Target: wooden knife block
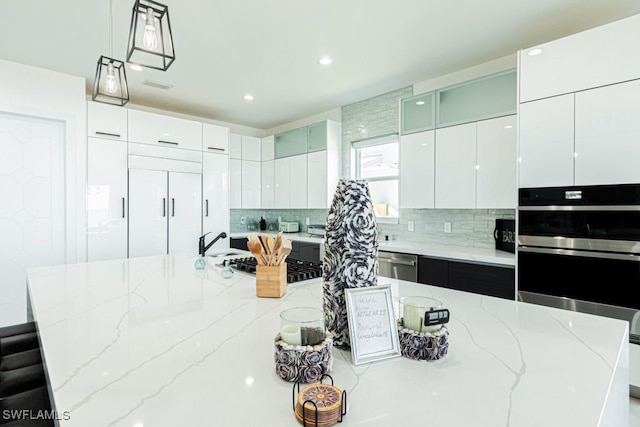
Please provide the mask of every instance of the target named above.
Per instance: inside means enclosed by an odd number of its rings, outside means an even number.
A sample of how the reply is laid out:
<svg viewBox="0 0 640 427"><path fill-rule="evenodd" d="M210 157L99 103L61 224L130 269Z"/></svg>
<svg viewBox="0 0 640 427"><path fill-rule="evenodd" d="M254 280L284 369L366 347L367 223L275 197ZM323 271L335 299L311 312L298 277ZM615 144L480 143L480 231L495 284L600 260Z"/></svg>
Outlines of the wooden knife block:
<svg viewBox="0 0 640 427"><path fill-rule="evenodd" d="M286 293L287 283L287 268L286 263L281 264L283 265L271 266L258 265L256 268L256 296L261 297L280 298Z"/></svg>

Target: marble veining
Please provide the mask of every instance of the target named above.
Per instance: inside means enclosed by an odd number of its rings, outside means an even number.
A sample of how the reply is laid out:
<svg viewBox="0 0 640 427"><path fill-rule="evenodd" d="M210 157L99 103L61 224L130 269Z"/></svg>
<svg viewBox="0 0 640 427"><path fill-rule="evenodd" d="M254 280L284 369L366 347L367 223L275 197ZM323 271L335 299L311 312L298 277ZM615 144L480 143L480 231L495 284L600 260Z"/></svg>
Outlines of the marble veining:
<svg viewBox="0 0 640 427"><path fill-rule="evenodd" d="M303 306L322 307L322 280L290 284L283 298L256 298L254 277L237 272L231 279L222 279L217 259L209 259L206 270L193 269L194 256L166 256L28 269L28 285L32 310L39 328L57 410L70 412L71 419L59 421L62 427L95 425L122 426L228 425L239 426L299 426L291 407L292 384L276 377L273 340L279 329L279 312L288 308ZM526 427L532 425L572 427L628 425L628 326L626 322L380 277L379 284L390 284L396 313L400 296L423 295L441 300L451 312L449 354L438 361L420 361L401 357L353 366L350 351L333 348L334 362L330 373L336 385L348 392L348 411L341 425L381 427L418 424Z"/></svg>

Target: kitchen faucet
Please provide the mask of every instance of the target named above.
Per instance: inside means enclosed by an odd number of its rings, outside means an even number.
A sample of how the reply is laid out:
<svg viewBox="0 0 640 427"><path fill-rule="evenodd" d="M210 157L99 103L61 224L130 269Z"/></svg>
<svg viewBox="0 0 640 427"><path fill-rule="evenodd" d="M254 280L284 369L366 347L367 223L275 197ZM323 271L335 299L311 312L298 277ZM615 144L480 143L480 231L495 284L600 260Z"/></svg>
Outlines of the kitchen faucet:
<svg viewBox="0 0 640 427"><path fill-rule="evenodd" d="M205 236L211 233L209 232L199 237L199 254L200 256L204 256L206 251L216 242L221 238L226 238L227 234L224 232L222 232L216 237L207 245L205 247Z"/></svg>

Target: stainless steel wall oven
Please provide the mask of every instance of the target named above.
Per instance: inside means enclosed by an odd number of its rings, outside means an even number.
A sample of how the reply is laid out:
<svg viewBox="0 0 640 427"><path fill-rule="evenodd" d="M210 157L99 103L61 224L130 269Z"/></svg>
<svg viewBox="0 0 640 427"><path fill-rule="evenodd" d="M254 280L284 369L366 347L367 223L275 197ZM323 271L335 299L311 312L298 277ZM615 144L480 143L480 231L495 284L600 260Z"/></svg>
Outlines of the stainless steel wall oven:
<svg viewBox="0 0 640 427"><path fill-rule="evenodd" d="M518 298L523 301L621 319L629 321L631 347L630 356L632 375L632 394L637 395L640 390L638 382L640 367L634 357L640 357L640 262L640 184L539 188L519 189L517 267Z"/></svg>

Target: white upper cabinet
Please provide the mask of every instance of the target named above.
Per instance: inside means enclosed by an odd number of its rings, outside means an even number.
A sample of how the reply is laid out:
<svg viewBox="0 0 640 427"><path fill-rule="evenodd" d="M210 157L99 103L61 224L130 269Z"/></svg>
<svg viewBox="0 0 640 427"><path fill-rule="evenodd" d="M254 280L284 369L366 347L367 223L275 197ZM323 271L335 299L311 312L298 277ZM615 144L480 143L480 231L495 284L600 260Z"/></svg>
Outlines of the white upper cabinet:
<svg viewBox="0 0 640 427"><path fill-rule="evenodd" d="M638 40L640 40L640 15L635 15L627 18L524 50L519 52L520 102L524 102L640 78L640 57L638 53Z"/></svg>
<svg viewBox="0 0 640 427"><path fill-rule="evenodd" d="M256 137L249 136L243 135L241 138L241 158L244 160L257 161L261 161L261 139Z"/></svg>
<svg viewBox="0 0 640 427"><path fill-rule="evenodd" d="M299 155L275 159L274 164L274 207L279 208L302 209L307 208L307 197L308 193L307 182L307 153Z"/></svg>
<svg viewBox="0 0 640 427"><path fill-rule="evenodd" d="M102 138L115 139L125 141L128 139L127 134L127 109L122 107L98 102L88 101L87 105L88 107L87 113L88 123L88 136Z"/></svg>
<svg viewBox="0 0 640 427"><path fill-rule="evenodd" d="M241 205L243 209L260 208L261 192L261 161L241 160Z"/></svg>
<svg viewBox="0 0 640 427"><path fill-rule="evenodd" d="M574 184L574 94L569 94L556 97L520 104L519 121L519 188L525 188L556 186L569 186Z"/></svg>
<svg viewBox="0 0 640 427"><path fill-rule="evenodd" d="M405 208L433 208L435 204L435 131L431 130L400 136L400 163L399 167L400 173L400 207Z"/></svg>
<svg viewBox="0 0 640 427"><path fill-rule="evenodd" d="M327 150L323 150L310 153L307 154L307 207L311 209L314 208L327 208L328 181L327 170Z"/></svg>
<svg viewBox="0 0 640 427"><path fill-rule="evenodd" d="M596 185L634 183L640 182L640 80L628 82L575 93L575 185Z"/></svg>
<svg viewBox="0 0 640 427"><path fill-rule="evenodd" d="M230 139L229 154L231 159L242 159L242 136L238 134L232 133L230 135Z"/></svg>
<svg viewBox="0 0 640 427"><path fill-rule="evenodd" d="M275 194L274 189L274 160L269 160L261 162L261 202L262 208L269 209L275 207L274 202L275 202L274 198Z"/></svg>
<svg viewBox="0 0 640 427"><path fill-rule="evenodd" d="M203 123L203 137L202 150L206 152L211 152L221 154L228 154L229 150L230 129L226 127L205 123Z"/></svg>
<svg viewBox="0 0 640 427"><path fill-rule="evenodd" d="M128 109L128 137L130 142L135 142L152 144L177 148L188 149L202 151L203 133L203 126L201 122L141 111Z"/></svg>
<svg viewBox="0 0 640 427"><path fill-rule="evenodd" d="M435 208L475 208L476 184L476 123L469 123L436 130L436 160L435 189Z"/></svg>
<svg viewBox="0 0 640 427"><path fill-rule="evenodd" d="M274 160L274 135L270 135L261 139L261 160L265 161Z"/></svg>
<svg viewBox="0 0 640 427"><path fill-rule="evenodd" d="M477 154L476 189L476 208L512 209L517 206L517 184L516 159L517 147L516 116L512 115L494 119L477 122L477 142L476 146Z"/></svg>

